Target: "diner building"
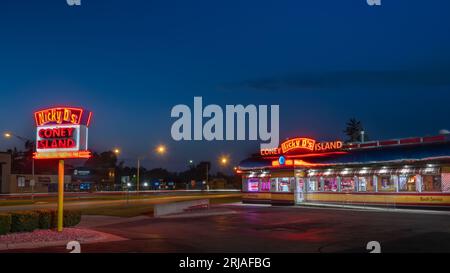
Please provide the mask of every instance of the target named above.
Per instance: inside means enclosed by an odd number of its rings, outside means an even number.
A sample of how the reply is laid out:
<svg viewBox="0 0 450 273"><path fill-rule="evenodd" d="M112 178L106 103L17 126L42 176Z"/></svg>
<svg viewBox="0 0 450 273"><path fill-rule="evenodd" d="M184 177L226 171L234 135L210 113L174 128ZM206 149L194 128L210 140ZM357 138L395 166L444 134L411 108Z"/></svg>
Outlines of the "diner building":
<svg viewBox="0 0 450 273"><path fill-rule="evenodd" d="M345 143L339 140L333 141L319 142L311 138L299 137L286 140L277 149L263 150L240 163L236 171L242 175L244 202L249 203L284 204L289 205L315 203L324 203L356 205L406 206L431 207L450 207L450 135L445 135L384 140L359 143Z"/></svg>

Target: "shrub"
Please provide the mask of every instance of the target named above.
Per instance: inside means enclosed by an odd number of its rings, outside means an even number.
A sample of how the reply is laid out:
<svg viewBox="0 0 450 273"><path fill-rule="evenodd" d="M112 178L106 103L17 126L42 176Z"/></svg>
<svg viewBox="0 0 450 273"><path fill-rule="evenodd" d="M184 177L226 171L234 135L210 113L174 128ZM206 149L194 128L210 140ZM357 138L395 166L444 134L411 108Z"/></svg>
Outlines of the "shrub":
<svg viewBox="0 0 450 273"><path fill-rule="evenodd" d="M0 235L3 235L9 233L11 229L11 215L9 214L0 214Z"/></svg>
<svg viewBox="0 0 450 273"><path fill-rule="evenodd" d="M52 226L53 210L47 209L49 210L42 209L44 210L37 210L36 213L38 213L39 217L39 229L48 229L52 228Z"/></svg>
<svg viewBox="0 0 450 273"><path fill-rule="evenodd" d="M81 220L81 211L77 210L64 210L63 217L63 226L66 227L73 227L79 224ZM52 213L52 228L57 228L57 223L58 219L57 210L53 210Z"/></svg>
<svg viewBox="0 0 450 273"><path fill-rule="evenodd" d="M57 228L57 224L58 218L57 210L52 210L50 211L51 215L51 227L52 229Z"/></svg>
<svg viewBox="0 0 450 273"><path fill-rule="evenodd" d="M77 210L67 210L65 211L64 212L64 226L67 227L73 227L79 224L81 220L81 211Z"/></svg>
<svg viewBox="0 0 450 273"><path fill-rule="evenodd" d="M35 212L29 211L23 211L21 212L12 212L11 215L11 232L31 232L39 228L39 214Z"/></svg>

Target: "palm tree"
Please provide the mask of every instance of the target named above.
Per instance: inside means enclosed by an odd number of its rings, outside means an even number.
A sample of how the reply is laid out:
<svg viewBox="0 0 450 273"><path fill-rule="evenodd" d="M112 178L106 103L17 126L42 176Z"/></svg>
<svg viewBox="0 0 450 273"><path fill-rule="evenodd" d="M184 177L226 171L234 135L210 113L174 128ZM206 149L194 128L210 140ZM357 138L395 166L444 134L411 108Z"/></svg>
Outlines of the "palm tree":
<svg viewBox="0 0 450 273"><path fill-rule="evenodd" d="M364 129L361 121L356 120L355 118L351 118L346 124L346 128L344 132L348 138L347 142L359 142L362 140L361 137L361 132L365 130ZM365 141L368 140L368 136L365 132L365 138L364 136Z"/></svg>

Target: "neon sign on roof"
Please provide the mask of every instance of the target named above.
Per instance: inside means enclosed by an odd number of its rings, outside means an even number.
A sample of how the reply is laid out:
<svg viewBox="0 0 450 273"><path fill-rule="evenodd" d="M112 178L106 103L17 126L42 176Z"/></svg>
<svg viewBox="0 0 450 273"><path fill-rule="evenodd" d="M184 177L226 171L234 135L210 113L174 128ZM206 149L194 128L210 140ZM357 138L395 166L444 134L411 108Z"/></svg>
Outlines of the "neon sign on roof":
<svg viewBox="0 0 450 273"><path fill-rule="evenodd" d="M261 149L261 155L264 156L278 155L294 153L311 153L315 152L318 153L327 152L335 150L339 150L344 146L342 141L319 142L311 138L299 137L297 138L289 139L282 143L281 143L279 148L271 149Z"/></svg>

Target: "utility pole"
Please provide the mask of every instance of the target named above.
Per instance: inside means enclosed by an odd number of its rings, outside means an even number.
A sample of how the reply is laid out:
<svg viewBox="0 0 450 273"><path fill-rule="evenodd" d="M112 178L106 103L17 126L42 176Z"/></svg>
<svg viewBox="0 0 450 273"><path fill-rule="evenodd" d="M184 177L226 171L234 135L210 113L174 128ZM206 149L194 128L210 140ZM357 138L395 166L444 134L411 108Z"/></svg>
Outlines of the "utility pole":
<svg viewBox="0 0 450 273"><path fill-rule="evenodd" d="M15 137L21 141L23 141L26 147L28 142L29 143L33 144L33 148L32 152L35 152L36 150L36 143L32 140L28 139L28 138L17 135L14 133L8 132L4 134L4 137L7 138ZM32 157L32 180L30 181L31 193L31 201L34 201L34 187L36 182L35 179L35 160L33 154Z"/></svg>
<svg viewBox="0 0 450 273"><path fill-rule="evenodd" d="M33 203L34 201L34 187L36 182L35 179L35 160L33 155L32 162L32 182L30 183L31 189L31 199Z"/></svg>
<svg viewBox="0 0 450 273"><path fill-rule="evenodd" d="M64 160L59 160L58 169L58 207L57 214L58 212L57 228L58 232L62 232L63 230L63 218L64 198Z"/></svg>
<svg viewBox="0 0 450 273"><path fill-rule="evenodd" d="M209 181L209 166L207 161L206 163L206 186L208 189Z"/></svg>
<svg viewBox="0 0 450 273"><path fill-rule="evenodd" d="M137 191L138 196L139 195L140 183L140 158L138 158L137 163L137 189L136 187Z"/></svg>

